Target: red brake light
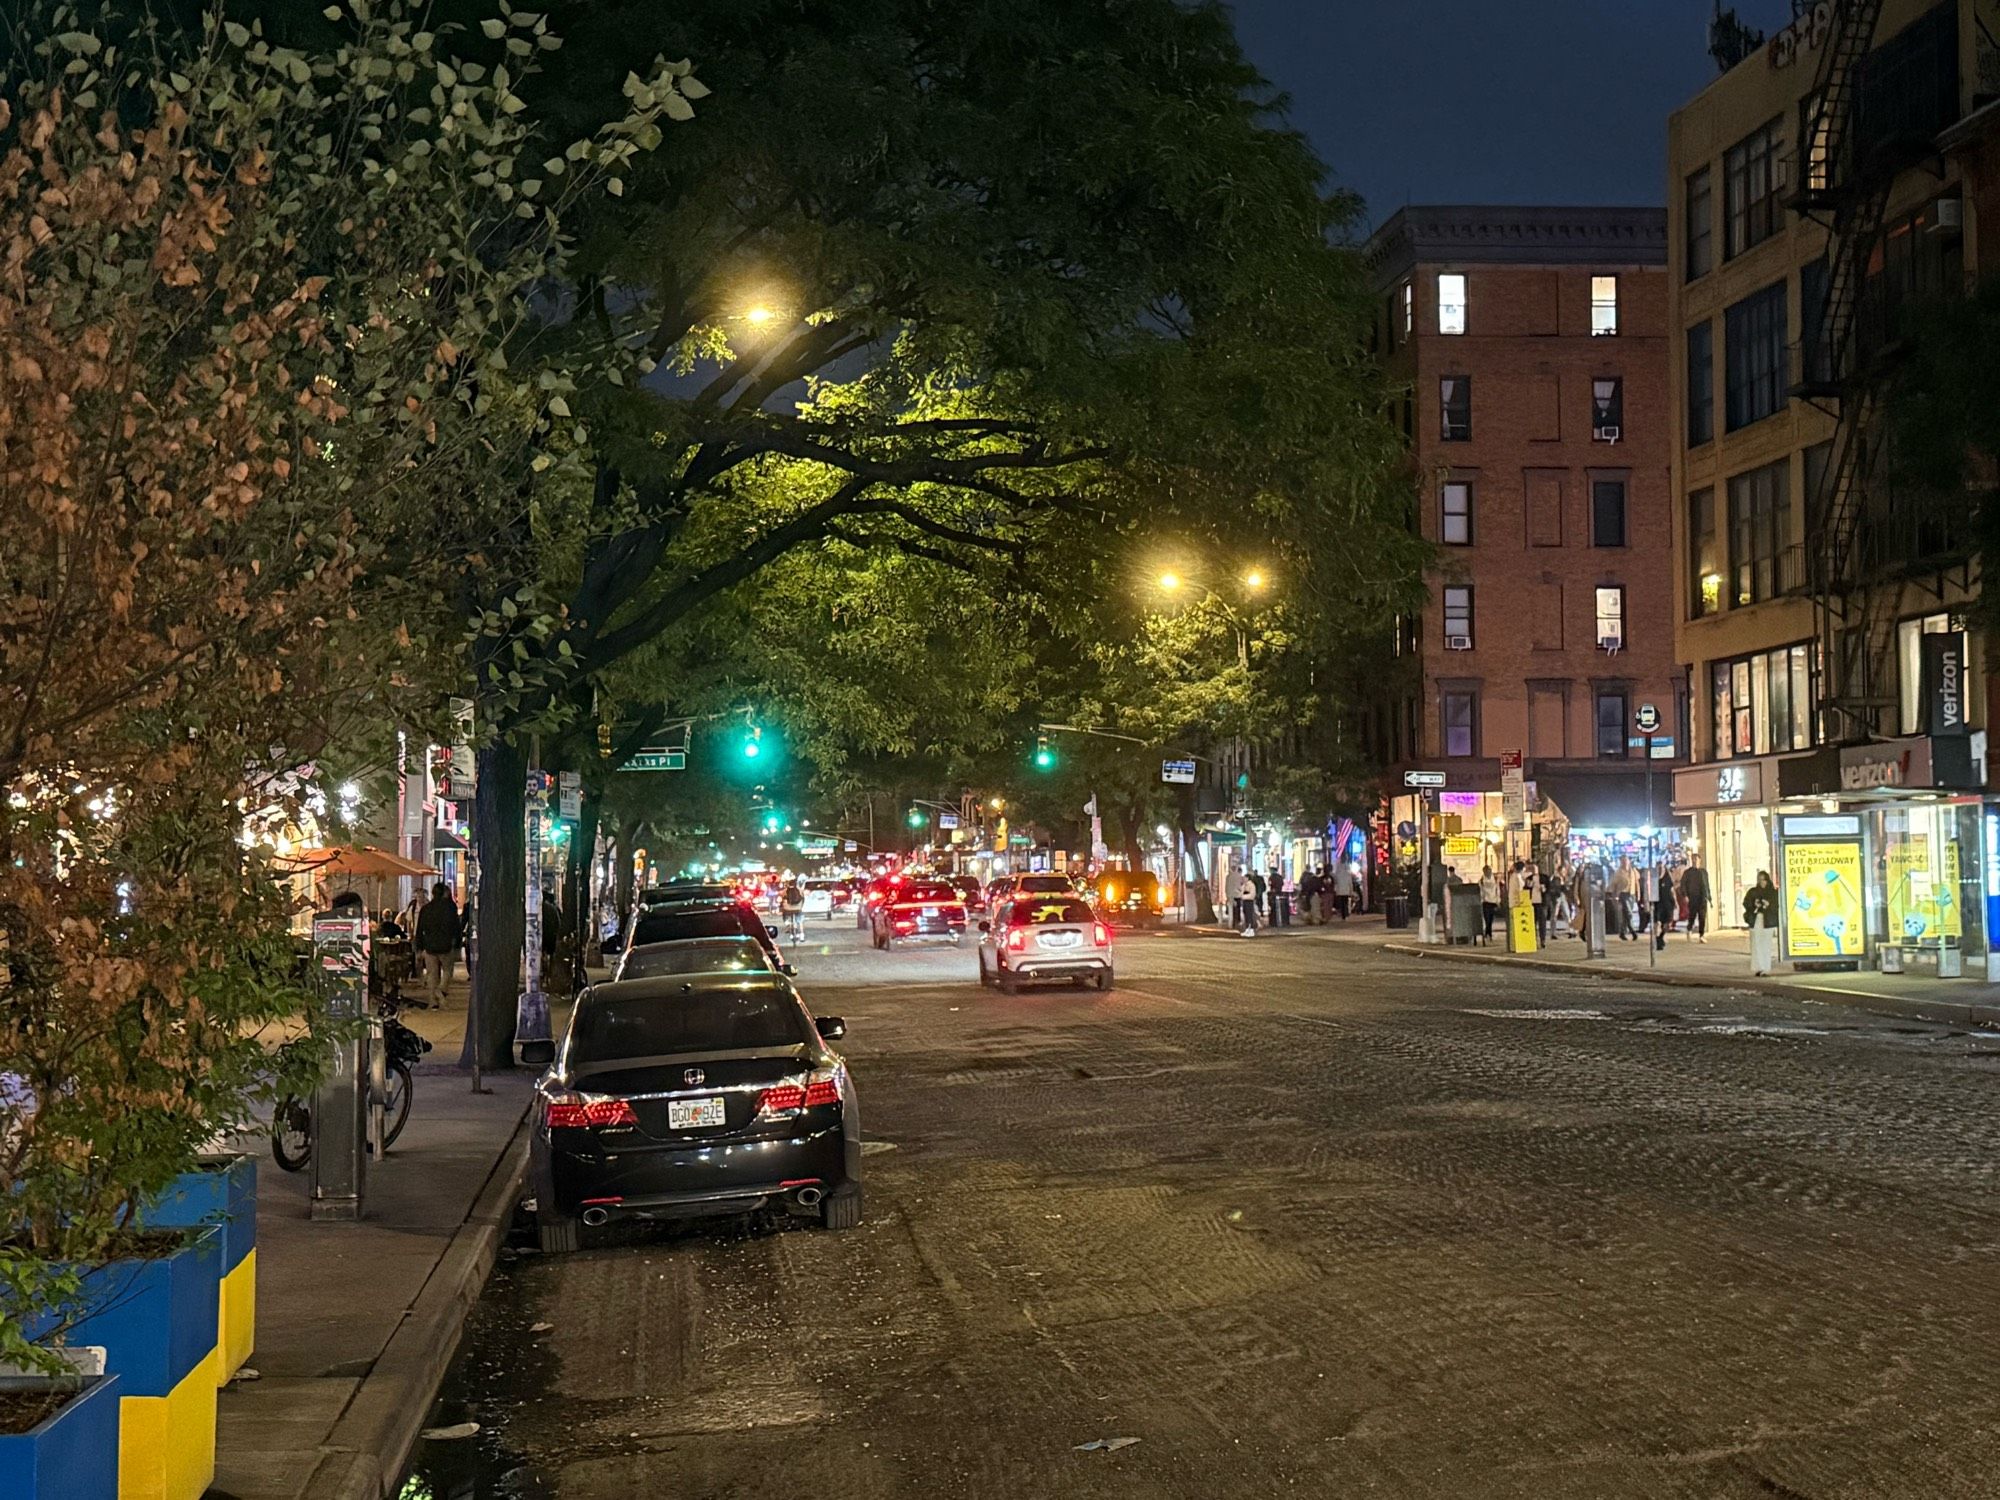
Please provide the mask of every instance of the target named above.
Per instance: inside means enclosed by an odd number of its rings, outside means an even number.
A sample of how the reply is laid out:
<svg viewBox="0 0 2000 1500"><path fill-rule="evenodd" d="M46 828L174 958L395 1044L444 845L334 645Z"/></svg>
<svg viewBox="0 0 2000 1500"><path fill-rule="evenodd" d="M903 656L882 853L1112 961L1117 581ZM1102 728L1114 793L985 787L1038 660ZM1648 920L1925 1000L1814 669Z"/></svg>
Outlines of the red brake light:
<svg viewBox="0 0 2000 1500"><path fill-rule="evenodd" d="M1009 930L1007 937L1007 946L1010 951L1025 951L1027 934L1025 929L1020 927L1014 927Z"/></svg>
<svg viewBox="0 0 2000 1500"><path fill-rule="evenodd" d="M585 1100L572 1096L565 1100L551 1101L548 1106L547 1123L552 1128L581 1128L635 1126L638 1122L630 1102L624 1098Z"/></svg>
<svg viewBox="0 0 2000 1500"><path fill-rule="evenodd" d="M802 1109L841 1103L838 1075L835 1070L820 1070L810 1075L804 1084L789 1082L766 1088L759 1096L757 1113L760 1119Z"/></svg>
<svg viewBox="0 0 2000 1500"><path fill-rule="evenodd" d="M759 1097L758 1115L775 1114L803 1108L806 1097L806 1088L795 1084L782 1084L765 1089Z"/></svg>
<svg viewBox="0 0 2000 1500"><path fill-rule="evenodd" d="M1103 923L1093 923L1093 942L1096 947L1107 947L1110 943L1110 932Z"/></svg>

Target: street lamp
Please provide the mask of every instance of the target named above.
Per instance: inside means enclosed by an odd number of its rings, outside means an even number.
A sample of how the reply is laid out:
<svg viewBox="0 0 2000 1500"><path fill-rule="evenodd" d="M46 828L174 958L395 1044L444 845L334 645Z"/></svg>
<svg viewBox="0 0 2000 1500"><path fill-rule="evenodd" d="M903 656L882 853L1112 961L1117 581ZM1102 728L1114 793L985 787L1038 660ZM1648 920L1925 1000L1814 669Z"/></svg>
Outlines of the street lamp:
<svg viewBox="0 0 2000 1500"><path fill-rule="evenodd" d="M1160 573L1154 581L1162 593L1173 595L1190 585L1201 590L1202 596L1199 602L1213 606L1235 632L1237 642L1239 666L1245 673L1249 671L1247 623L1227 599L1198 578L1190 578L1175 571L1167 570ZM1238 580L1245 595L1260 593L1270 580L1260 568L1253 567L1244 572Z"/></svg>

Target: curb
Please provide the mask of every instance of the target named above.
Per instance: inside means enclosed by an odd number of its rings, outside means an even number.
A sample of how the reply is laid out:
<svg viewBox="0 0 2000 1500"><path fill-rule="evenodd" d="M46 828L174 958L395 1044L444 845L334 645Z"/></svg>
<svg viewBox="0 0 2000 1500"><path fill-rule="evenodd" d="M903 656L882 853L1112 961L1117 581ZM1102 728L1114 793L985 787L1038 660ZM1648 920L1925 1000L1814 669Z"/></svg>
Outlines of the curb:
<svg viewBox="0 0 2000 1500"><path fill-rule="evenodd" d="M1831 1004L1881 1015L1975 1028L2000 1026L2000 1007L1944 1001L1914 1000L1780 982L1748 976L1733 978L1642 971L1619 967L1592 968L1577 962L1384 943L1379 951L1424 959L1519 967L1544 972L1614 979L1679 987L1744 990L1786 998L1801 1003Z"/></svg>
<svg viewBox="0 0 2000 1500"><path fill-rule="evenodd" d="M457 1348L465 1325L495 1263L525 1182L528 1150L526 1105L521 1118L462 1224L323 1443L321 1457L303 1491L302 1500L381 1500L393 1494Z"/></svg>

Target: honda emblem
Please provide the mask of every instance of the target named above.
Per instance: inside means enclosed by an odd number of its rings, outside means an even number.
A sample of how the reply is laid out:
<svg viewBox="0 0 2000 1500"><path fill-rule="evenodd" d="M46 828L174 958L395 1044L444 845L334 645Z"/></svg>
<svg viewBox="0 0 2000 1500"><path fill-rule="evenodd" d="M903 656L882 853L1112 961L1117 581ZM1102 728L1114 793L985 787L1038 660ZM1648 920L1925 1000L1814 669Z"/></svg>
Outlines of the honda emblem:
<svg viewBox="0 0 2000 1500"><path fill-rule="evenodd" d="M704 1083L706 1076L704 1070L697 1068L687 1068L684 1073L684 1082L691 1087L698 1087Z"/></svg>

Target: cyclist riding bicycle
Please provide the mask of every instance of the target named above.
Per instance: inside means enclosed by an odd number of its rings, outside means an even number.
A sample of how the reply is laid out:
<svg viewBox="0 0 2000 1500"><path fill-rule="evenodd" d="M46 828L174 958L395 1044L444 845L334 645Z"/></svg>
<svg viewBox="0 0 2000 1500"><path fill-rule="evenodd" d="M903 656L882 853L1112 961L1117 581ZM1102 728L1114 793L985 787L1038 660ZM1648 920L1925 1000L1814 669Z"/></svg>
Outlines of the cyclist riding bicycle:
<svg viewBox="0 0 2000 1500"><path fill-rule="evenodd" d="M785 920L789 940L795 943L802 943L804 939L804 925L805 891L797 879L791 879L786 883L781 892L779 905L781 914Z"/></svg>

